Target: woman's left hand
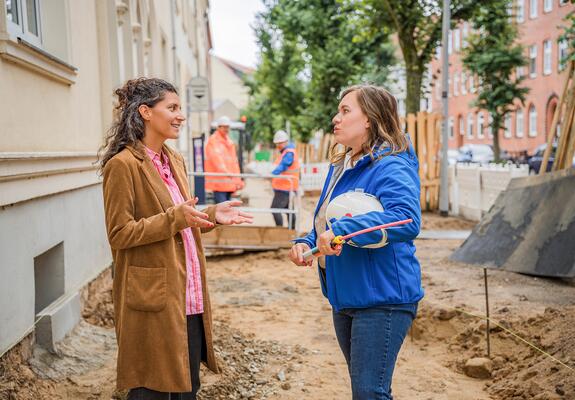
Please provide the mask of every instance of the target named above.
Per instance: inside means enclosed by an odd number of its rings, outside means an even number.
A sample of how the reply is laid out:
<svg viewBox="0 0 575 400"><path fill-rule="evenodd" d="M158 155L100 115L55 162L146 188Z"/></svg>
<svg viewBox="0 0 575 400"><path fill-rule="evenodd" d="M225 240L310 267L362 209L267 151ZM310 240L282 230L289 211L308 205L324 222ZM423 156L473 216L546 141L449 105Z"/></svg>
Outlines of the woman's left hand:
<svg viewBox="0 0 575 400"><path fill-rule="evenodd" d="M334 255L339 256L342 250L342 245L337 245L333 247L331 245L332 241L335 237L334 233L330 230L328 230L321 234L318 238L316 244L319 250L322 255Z"/></svg>
<svg viewBox="0 0 575 400"><path fill-rule="evenodd" d="M216 222L223 225L227 225L247 223L253 223L253 216L250 214L239 210L235 207L241 206L243 202L235 200L222 202L216 205L215 218L216 216Z"/></svg>

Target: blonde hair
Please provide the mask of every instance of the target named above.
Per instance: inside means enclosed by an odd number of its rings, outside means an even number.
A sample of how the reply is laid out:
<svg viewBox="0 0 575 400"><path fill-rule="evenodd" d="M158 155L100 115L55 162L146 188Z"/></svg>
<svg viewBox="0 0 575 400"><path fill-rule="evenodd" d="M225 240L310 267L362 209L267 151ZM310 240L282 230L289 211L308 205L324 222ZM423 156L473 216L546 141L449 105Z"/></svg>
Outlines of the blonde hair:
<svg viewBox="0 0 575 400"><path fill-rule="evenodd" d="M397 101L394 96L382 87L369 84L359 84L344 89L340 94L339 98L341 99L351 92L356 92L359 105L363 113L367 116L369 124L367 141L362 144L361 150L351 156L352 164L356 161L364 154L369 154L373 161L375 158L373 150L384 144L391 149L381 157L403 152L407 150L409 146L408 140L401 128L398 112ZM347 153L351 151L351 148L346 148L342 151L339 145L335 143L330 150L330 163L335 164L341 162L345 157Z"/></svg>

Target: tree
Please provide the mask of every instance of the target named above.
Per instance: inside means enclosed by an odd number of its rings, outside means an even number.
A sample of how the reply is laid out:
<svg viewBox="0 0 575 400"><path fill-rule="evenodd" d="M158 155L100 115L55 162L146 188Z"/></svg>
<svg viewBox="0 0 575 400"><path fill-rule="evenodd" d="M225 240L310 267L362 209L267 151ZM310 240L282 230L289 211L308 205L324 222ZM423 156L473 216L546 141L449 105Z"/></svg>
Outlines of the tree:
<svg viewBox="0 0 575 400"><path fill-rule="evenodd" d="M523 104L529 89L520 86L524 78L516 75L517 68L527 64L523 46L516 42L518 35L517 26L510 21L511 17L508 12L511 0L494 0L490 6L480 8L474 18L473 26L475 33L471 34L468 40L469 45L464 52L463 61L464 65L470 72L478 77L479 84L477 96L473 103L478 108L486 110L490 114L492 121L490 126L493 133L493 143L495 162L500 160L499 132L506 114L514 109L514 104L517 99Z"/></svg>
<svg viewBox="0 0 575 400"><path fill-rule="evenodd" d="M372 33L383 31L389 34L395 31L403 57L406 74L406 112L413 113L419 111L422 88L423 77L428 64L431 60L435 50L440 43L442 31L442 14L441 1L421 0L347 0L348 4L356 6L360 10L366 24ZM487 6L492 0L485 0L479 2L472 0L451 0L450 9L453 23L471 18L476 9Z"/></svg>
<svg viewBox="0 0 575 400"><path fill-rule="evenodd" d="M382 83L386 76L387 66L393 62L393 52L385 34L363 35L361 21L353 8L345 5L340 0L269 0L265 2L266 10L260 14L254 27L260 48L261 60L252 80L248 84L252 98L247 111L250 117L262 121L254 123L254 129L265 129L267 133L263 136L270 137L273 130L282 128L287 119L303 141L307 141L315 129L331 130L331 119L337 109L338 93L346 86L369 79Z"/></svg>

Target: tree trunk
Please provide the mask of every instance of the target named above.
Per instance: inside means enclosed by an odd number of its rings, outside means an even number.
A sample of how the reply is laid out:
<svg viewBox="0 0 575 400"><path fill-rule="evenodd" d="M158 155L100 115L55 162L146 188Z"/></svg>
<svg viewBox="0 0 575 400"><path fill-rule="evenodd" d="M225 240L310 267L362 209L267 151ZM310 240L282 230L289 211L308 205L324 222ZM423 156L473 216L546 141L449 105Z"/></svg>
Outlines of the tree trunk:
<svg viewBox="0 0 575 400"><path fill-rule="evenodd" d="M499 133L502 119L497 111L491 113L492 119L492 123L491 127L493 134L493 142L494 162L499 164L500 160L500 154Z"/></svg>
<svg viewBox="0 0 575 400"><path fill-rule="evenodd" d="M406 113L416 113L420 110L421 88L423 77L423 69L416 65L411 65L406 61Z"/></svg>

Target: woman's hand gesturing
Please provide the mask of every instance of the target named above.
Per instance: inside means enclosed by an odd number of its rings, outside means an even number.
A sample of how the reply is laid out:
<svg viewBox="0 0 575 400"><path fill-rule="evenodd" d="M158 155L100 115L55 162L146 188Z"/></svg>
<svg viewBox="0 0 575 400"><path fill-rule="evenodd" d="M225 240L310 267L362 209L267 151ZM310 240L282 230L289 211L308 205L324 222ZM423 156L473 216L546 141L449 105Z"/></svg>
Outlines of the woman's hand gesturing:
<svg viewBox="0 0 575 400"><path fill-rule="evenodd" d="M253 216L250 214L239 210L237 207L242 205L242 201L233 200L224 202L216 204L216 219L217 223L224 225L240 224L247 223L251 224L253 221Z"/></svg>
<svg viewBox="0 0 575 400"><path fill-rule="evenodd" d="M196 197L189 200L182 204L183 209L185 217L189 227L206 228L210 228L215 225L209 220L208 214L202 212L196 209L195 206L198 202L198 198Z"/></svg>

